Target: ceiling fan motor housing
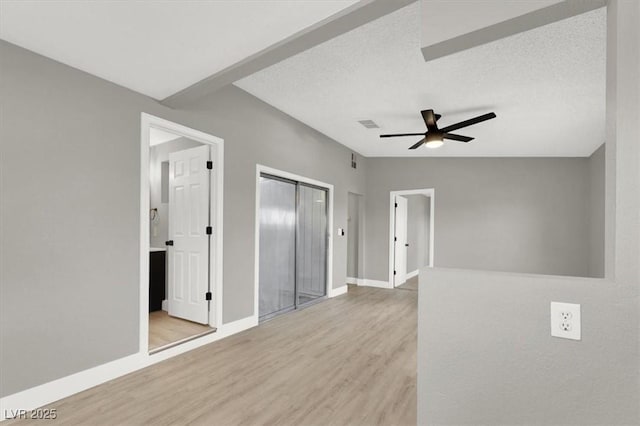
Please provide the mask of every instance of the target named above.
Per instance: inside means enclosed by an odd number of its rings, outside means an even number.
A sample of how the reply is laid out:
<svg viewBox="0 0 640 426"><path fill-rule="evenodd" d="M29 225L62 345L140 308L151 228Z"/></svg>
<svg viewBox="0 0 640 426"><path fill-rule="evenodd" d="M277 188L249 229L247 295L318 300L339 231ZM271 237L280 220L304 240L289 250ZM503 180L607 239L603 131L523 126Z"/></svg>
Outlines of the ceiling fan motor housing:
<svg viewBox="0 0 640 426"><path fill-rule="evenodd" d="M430 131L425 134L425 143L438 141L442 141L443 139L443 132L437 131Z"/></svg>

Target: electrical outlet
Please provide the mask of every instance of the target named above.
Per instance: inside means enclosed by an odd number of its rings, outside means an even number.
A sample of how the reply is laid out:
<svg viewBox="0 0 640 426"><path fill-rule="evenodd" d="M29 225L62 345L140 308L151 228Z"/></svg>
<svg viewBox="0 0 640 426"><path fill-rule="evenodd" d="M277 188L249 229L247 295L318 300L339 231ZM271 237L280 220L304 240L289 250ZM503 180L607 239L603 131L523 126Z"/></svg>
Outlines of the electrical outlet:
<svg viewBox="0 0 640 426"><path fill-rule="evenodd" d="M576 340L581 340L581 327L580 304L576 304L556 302L551 302L550 308L551 322L551 336Z"/></svg>

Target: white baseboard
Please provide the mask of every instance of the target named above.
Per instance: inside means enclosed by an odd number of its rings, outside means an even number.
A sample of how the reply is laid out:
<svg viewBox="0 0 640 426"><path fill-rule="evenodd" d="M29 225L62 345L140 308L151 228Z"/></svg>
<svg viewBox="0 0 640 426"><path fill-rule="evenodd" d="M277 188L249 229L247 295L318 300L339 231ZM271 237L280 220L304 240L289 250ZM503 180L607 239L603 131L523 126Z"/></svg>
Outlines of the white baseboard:
<svg viewBox="0 0 640 426"><path fill-rule="evenodd" d="M331 298L339 296L344 294L347 293L348 289L347 285L345 285L339 288L329 289L328 297Z"/></svg>
<svg viewBox="0 0 640 426"><path fill-rule="evenodd" d="M238 333L258 325L258 316L251 316L230 323L224 324L214 333L206 335L160 352L150 355L146 353L136 353L44 384L4 397L0 399L0 421L5 420L18 410L31 410L54 402L85 390L188 351Z"/></svg>
<svg viewBox="0 0 640 426"><path fill-rule="evenodd" d="M232 335L254 327L259 324L259 319L257 315L252 316L248 317L228 323L222 325L220 332L222 337L227 337Z"/></svg>
<svg viewBox="0 0 640 426"><path fill-rule="evenodd" d="M393 288L393 285L386 281L375 280L369 279L359 279L358 281L358 285L361 286L365 286L381 288Z"/></svg>
<svg viewBox="0 0 640 426"><path fill-rule="evenodd" d="M19 410L29 410L38 408L113 379L143 368L145 364L143 355L138 353L58 379L5 397L0 399L1 422L11 416L11 412L15 413Z"/></svg>
<svg viewBox="0 0 640 426"><path fill-rule="evenodd" d="M156 353L149 355L149 361L147 365L151 365L202 346L209 344L253 327L258 325L258 316L251 316L238 320L224 324L214 333L208 334Z"/></svg>
<svg viewBox="0 0 640 426"><path fill-rule="evenodd" d="M418 275L419 273L419 269L417 269L413 271L406 274L406 278L409 279L414 277Z"/></svg>
<svg viewBox="0 0 640 426"><path fill-rule="evenodd" d="M164 299L162 302L161 310L167 312L168 312L168 300Z"/></svg>
<svg viewBox="0 0 640 426"><path fill-rule="evenodd" d="M346 279L346 283L349 284L356 284L357 286L359 279L354 277L347 277Z"/></svg>

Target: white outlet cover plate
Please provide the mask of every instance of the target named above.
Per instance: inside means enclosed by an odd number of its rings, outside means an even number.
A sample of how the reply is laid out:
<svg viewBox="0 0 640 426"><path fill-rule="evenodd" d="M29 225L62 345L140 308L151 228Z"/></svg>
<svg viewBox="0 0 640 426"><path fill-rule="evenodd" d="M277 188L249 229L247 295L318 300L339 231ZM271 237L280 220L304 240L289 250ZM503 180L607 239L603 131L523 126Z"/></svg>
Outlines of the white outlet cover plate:
<svg viewBox="0 0 640 426"><path fill-rule="evenodd" d="M581 325L580 304L576 304L559 302L551 302L550 308L551 328L551 336L575 340L581 340Z"/></svg>

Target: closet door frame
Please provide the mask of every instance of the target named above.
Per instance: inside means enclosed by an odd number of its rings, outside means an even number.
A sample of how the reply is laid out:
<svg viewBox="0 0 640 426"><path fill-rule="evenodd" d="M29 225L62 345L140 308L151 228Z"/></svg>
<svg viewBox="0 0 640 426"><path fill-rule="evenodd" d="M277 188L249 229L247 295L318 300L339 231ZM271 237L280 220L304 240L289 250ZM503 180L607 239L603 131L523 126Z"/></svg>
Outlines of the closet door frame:
<svg viewBox="0 0 640 426"><path fill-rule="evenodd" d="M327 191L327 226L326 259L326 280L325 296L317 299L322 300L336 296L344 293L343 285L336 289L333 288L333 238L334 194L334 185L285 171L258 164L256 166L256 190L255 213L255 237L254 244L255 248L254 263L254 307L253 318L256 322L259 321L259 271L260 213L260 177L262 174L281 179L300 183ZM304 304L306 306L316 302L315 300Z"/></svg>
<svg viewBox="0 0 640 426"><path fill-rule="evenodd" d="M302 203L301 192L301 187L321 191L325 193L325 218L328 223L328 189L314 184L310 184L271 174L262 172L260 178L278 181L294 186L295 190L294 195L295 214L294 247L294 267L293 274L294 278L293 293L293 306L283 308L261 316L258 310L259 321L264 321L299 308L312 305L326 299L328 293L327 284L328 240L328 225L325 230L324 272L323 294L303 303L299 303L300 297L300 265L299 265L301 227L301 207ZM258 245L260 244L260 240L258 240ZM262 206L258 205L258 209Z"/></svg>
<svg viewBox="0 0 640 426"><path fill-rule="evenodd" d="M297 282L298 232L298 218L299 200L298 189L299 183L293 180L265 173L261 173L260 178L281 182L292 186L294 191L294 198L293 202L295 210L294 213L296 219L293 231L294 235L293 260L294 267L293 274L293 304L289 306L273 311L261 316L260 313L260 305L258 305L258 317L259 321L265 321L282 314L295 310L297 307L297 301L298 295ZM257 204L257 209L259 213L261 205ZM259 248L260 244L260 241L259 238L256 242ZM260 298L260 288L258 288L258 298ZM258 281L260 279L258 269ZM256 226L260 227L260 223ZM258 254L260 251L258 248Z"/></svg>

